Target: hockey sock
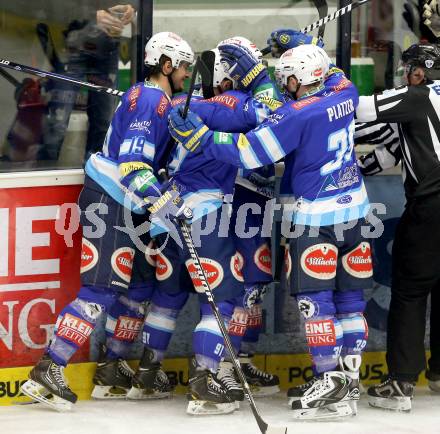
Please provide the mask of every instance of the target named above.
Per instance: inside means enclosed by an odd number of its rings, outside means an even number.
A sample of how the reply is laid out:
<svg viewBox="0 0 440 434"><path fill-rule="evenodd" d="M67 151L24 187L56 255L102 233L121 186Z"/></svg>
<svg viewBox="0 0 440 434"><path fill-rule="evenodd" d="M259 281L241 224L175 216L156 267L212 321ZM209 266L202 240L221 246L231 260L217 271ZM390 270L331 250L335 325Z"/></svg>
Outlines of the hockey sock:
<svg viewBox="0 0 440 434"><path fill-rule="evenodd" d="M208 369L212 372L216 372L219 363L221 359L225 354L225 346L223 337L216 319L212 313L211 308L208 304L201 304L201 319L194 330L193 337L193 348L198 366L204 369ZM216 303L221 314L224 320L227 329L234 310L234 304L227 301Z"/></svg>
<svg viewBox="0 0 440 434"><path fill-rule="evenodd" d="M310 292L297 295L298 306L305 319L305 329L307 342L313 362L313 369L316 375L328 371L335 370L339 363L339 358L343 344L343 332L342 327L335 315L336 311L333 301L333 291L328 291Z"/></svg>
<svg viewBox="0 0 440 434"><path fill-rule="evenodd" d="M233 313L228 325L228 334L230 338L232 344L236 353L240 350L243 339L247 328L248 318L248 310L244 308L239 306L235 306ZM226 355L229 356L229 354Z"/></svg>
<svg viewBox="0 0 440 434"><path fill-rule="evenodd" d="M115 292L109 289L96 287L82 286L76 299L66 306L58 316L54 331L54 336L48 347L47 352L54 362L57 364L65 366L73 355L88 339L95 327L97 320L104 311L108 311L118 296Z"/></svg>
<svg viewBox="0 0 440 434"><path fill-rule="evenodd" d="M255 350L263 324L262 317L262 303L257 303L251 307L248 311L247 325L245 334L242 341L241 346L240 352L248 354L254 354Z"/></svg>
<svg viewBox="0 0 440 434"><path fill-rule="evenodd" d="M367 323L363 314L366 304L364 299L362 290L354 290L350 291L336 291L334 297L337 313L337 317L343 328L343 343L342 356L349 355L361 355L367 343L368 335L368 328Z"/></svg>
<svg viewBox="0 0 440 434"><path fill-rule="evenodd" d="M140 287L134 288L130 287L127 296L120 296L110 309L107 315L105 327L107 352L106 359L113 360L120 358L126 358L131 345L137 338L144 322L146 303L150 300L153 287Z"/></svg>
<svg viewBox="0 0 440 434"><path fill-rule="evenodd" d="M174 294L167 294L161 291L156 290L152 298L150 307L143 326L142 343L146 346L153 352L153 358L151 361L154 363L162 361L164 357L173 333L175 329L178 315L185 304L189 295L187 291Z"/></svg>

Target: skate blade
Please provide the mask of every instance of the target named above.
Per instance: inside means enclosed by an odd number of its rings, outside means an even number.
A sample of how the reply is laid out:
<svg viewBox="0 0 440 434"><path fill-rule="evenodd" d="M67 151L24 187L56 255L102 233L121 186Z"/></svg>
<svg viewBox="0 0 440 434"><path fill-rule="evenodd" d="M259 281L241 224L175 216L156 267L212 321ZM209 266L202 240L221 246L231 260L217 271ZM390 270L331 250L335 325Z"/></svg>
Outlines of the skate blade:
<svg viewBox="0 0 440 434"><path fill-rule="evenodd" d="M21 392L32 399L32 400L37 401L43 404L60 412L71 411L72 403L51 393L43 386L36 382L32 380L27 380L21 387Z"/></svg>
<svg viewBox="0 0 440 434"><path fill-rule="evenodd" d="M428 384L429 388L432 392L436 393L440 393L440 381L430 381L429 379Z"/></svg>
<svg viewBox="0 0 440 434"><path fill-rule="evenodd" d="M235 406L235 410L239 410L240 408L240 401L234 401Z"/></svg>
<svg viewBox="0 0 440 434"><path fill-rule="evenodd" d="M103 386L95 385L91 395L92 399L125 399L127 396L128 389L123 387L117 386Z"/></svg>
<svg viewBox="0 0 440 434"><path fill-rule="evenodd" d="M158 392L151 389L142 389L134 387L130 387L132 388L126 393L126 398L130 400L144 400L159 399L170 398L173 394L170 392Z"/></svg>
<svg viewBox="0 0 440 434"><path fill-rule="evenodd" d="M379 408L387 410L407 412L411 411L411 397L404 397L384 398L378 397L368 396L368 402L371 407Z"/></svg>
<svg viewBox="0 0 440 434"><path fill-rule="evenodd" d="M279 392L280 390L279 386L278 385L274 386L269 386L265 387L253 385L251 385L251 390L254 397L265 397L273 395Z"/></svg>
<svg viewBox="0 0 440 434"><path fill-rule="evenodd" d="M350 399L349 404L352 410L352 416L356 416L357 414L357 400L351 400Z"/></svg>
<svg viewBox="0 0 440 434"><path fill-rule="evenodd" d="M207 401L199 400L193 400L188 402L187 411L186 409L187 414L192 415L213 415L228 414L234 412L237 408L235 402L227 403L215 403Z"/></svg>
<svg viewBox="0 0 440 434"><path fill-rule="evenodd" d="M328 405L321 407L316 408L304 409L293 410L293 418L300 420L317 420L336 419L346 417L352 415L352 409L348 401Z"/></svg>

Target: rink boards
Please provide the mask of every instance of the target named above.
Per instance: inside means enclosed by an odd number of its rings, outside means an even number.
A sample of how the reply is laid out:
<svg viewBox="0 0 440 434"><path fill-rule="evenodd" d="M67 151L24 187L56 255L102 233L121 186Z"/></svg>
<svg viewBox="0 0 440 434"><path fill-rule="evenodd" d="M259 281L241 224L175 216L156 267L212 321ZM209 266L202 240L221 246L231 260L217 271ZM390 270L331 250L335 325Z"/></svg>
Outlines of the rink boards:
<svg viewBox="0 0 440 434"><path fill-rule="evenodd" d="M260 368L279 376L282 390L305 382L311 375L310 359L308 354L275 354L271 355L255 355L255 364ZM27 379L27 375L31 367L22 367L0 369L0 406L11 405L18 403L28 402L30 398L20 395L19 386ZM96 362L70 364L65 371L70 387L77 393L80 400L89 400L93 386L92 380L95 370ZM376 383L380 380L381 376L386 373L385 352L366 352L363 357L363 364L361 370L361 378L364 385ZM177 394L185 393L188 382L188 358L165 359L163 366L168 375L176 379L178 383L176 390ZM421 374L418 385L427 385L425 377ZM132 362L131 366L136 367L136 362Z"/></svg>

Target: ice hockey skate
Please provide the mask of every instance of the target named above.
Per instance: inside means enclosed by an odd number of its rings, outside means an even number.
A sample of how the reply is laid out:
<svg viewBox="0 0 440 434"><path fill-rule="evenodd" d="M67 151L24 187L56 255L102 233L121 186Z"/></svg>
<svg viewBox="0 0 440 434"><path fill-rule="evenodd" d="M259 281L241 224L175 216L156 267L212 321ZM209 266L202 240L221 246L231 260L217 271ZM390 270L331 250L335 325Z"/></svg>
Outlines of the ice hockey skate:
<svg viewBox="0 0 440 434"><path fill-rule="evenodd" d="M304 395L317 381L322 379L322 374L321 376L317 375L319 376L314 376L307 382L291 388L289 388L287 392L287 396L289 400L289 406L291 406L293 401L301 399Z"/></svg>
<svg viewBox="0 0 440 434"><path fill-rule="evenodd" d="M239 358L242 370L251 388L253 395L256 397L270 396L279 392L279 380L278 376L267 373L257 368L252 362L252 357L246 354L240 354Z"/></svg>
<svg viewBox="0 0 440 434"><path fill-rule="evenodd" d="M220 381L217 380L216 376L209 371L195 366L195 361L193 361L190 368L189 391L187 395L188 399L187 413L191 415L209 415L226 414L231 413L237 408L233 397L230 396L227 390Z"/></svg>
<svg viewBox="0 0 440 434"><path fill-rule="evenodd" d="M307 420L332 419L344 417L352 415L352 409L350 405L349 390L349 381L343 372L336 371L330 371L324 373L322 377L313 384L304 394L301 398L292 402L293 418L298 419Z"/></svg>
<svg viewBox="0 0 440 434"><path fill-rule="evenodd" d="M344 372L349 381L349 392L350 404L352 409L353 415L357 415L357 403L360 398L360 368L362 359L360 355L346 355L340 359L341 370Z"/></svg>
<svg viewBox="0 0 440 434"><path fill-rule="evenodd" d="M49 355L45 354L33 369L29 372L29 379L21 386L21 390L25 395L58 411L67 411L71 409L71 404L77 402L77 395L68 387L67 382L64 376L64 367L53 362Z"/></svg>
<svg viewBox="0 0 440 434"><path fill-rule="evenodd" d="M440 393L440 374L436 373L432 371L428 370L427 372L426 370L426 377L428 380L428 385L430 390L437 393Z"/></svg>
<svg viewBox="0 0 440 434"><path fill-rule="evenodd" d="M368 401L370 406L380 408L397 411L402 411L409 412L411 409L411 402L414 391L414 384L410 382L400 381L389 375L383 382L378 385L370 387L368 390Z"/></svg>
<svg viewBox="0 0 440 434"><path fill-rule="evenodd" d="M150 350L145 349L141 360L139 366L132 379L132 386L127 394L127 398L135 400L168 398L170 395L174 388L166 374L162 369L160 362L151 362L153 354Z"/></svg>
<svg viewBox="0 0 440 434"><path fill-rule="evenodd" d="M93 380L95 385L91 396L95 399L117 399L126 398L128 392L132 386L132 379L135 373L125 360L121 359L97 362L97 368Z"/></svg>
<svg viewBox="0 0 440 434"><path fill-rule="evenodd" d="M244 400L244 393L241 384L237 381L233 364L229 361L220 361L219 367L215 376L216 380L221 383L226 390L228 394L235 402L236 408L239 409L239 402Z"/></svg>

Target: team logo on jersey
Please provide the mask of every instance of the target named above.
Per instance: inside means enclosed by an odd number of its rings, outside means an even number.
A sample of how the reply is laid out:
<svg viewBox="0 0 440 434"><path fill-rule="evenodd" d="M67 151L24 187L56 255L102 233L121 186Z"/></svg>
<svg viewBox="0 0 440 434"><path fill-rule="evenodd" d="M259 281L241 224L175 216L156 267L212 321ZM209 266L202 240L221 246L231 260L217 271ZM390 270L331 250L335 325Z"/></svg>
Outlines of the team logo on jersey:
<svg viewBox="0 0 440 434"><path fill-rule="evenodd" d="M163 95L162 95L156 108L156 110L157 114L161 117L163 117L165 113L169 103L168 99Z"/></svg>
<svg viewBox="0 0 440 434"><path fill-rule="evenodd" d="M261 290L261 286L257 284L258 285L246 286L245 287L245 294L243 300L243 306L244 306L249 309L253 306L256 305L257 302L260 298Z"/></svg>
<svg viewBox="0 0 440 434"><path fill-rule="evenodd" d="M132 270L133 266L133 260L135 252L133 248L127 247L121 247L115 251L112 255L111 259L111 263L113 271L122 279L126 282L129 283L131 279Z"/></svg>
<svg viewBox="0 0 440 434"><path fill-rule="evenodd" d="M228 326L228 334L235 336L244 336L247 326L248 314L246 310L242 308L235 307L233 314Z"/></svg>
<svg viewBox="0 0 440 434"><path fill-rule="evenodd" d="M320 99L321 98L312 96L302 100L298 101L292 104L291 106L296 110L300 110L320 100Z"/></svg>
<svg viewBox="0 0 440 434"><path fill-rule="evenodd" d="M239 281L243 283L244 279L242 272L243 267L244 263L244 259L242 255L237 251L234 256L231 257L230 266L231 272L234 278Z"/></svg>
<svg viewBox="0 0 440 434"><path fill-rule="evenodd" d="M286 274L286 279L289 280L291 272L292 266L292 262L289 248L289 244L285 246L284 259L284 270Z"/></svg>
<svg viewBox="0 0 440 434"><path fill-rule="evenodd" d="M87 272L95 266L97 262L99 257L98 252L95 246L91 242L84 238L82 238L81 262L80 269L80 273Z"/></svg>
<svg viewBox="0 0 440 434"><path fill-rule="evenodd" d="M129 107L128 110L130 112L134 111L136 107L137 103L141 90L140 86L135 86L137 87L132 88L128 96Z"/></svg>
<svg viewBox="0 0 440 434"><path fill-rule="evenodd" d="M164 281L170 277L173 271L173 268L171 263L168 258L163 255L163 253L158 253L156 256L156 279L160 281Z"/></svg>
<svg viewBox="0 0 440 434"><path fill-rule="evenodd" d="M153 240L151 240L147 246L146 250L145 251L145 256L147 263L153 267L156 267L157 256L157 252L155 248L155 244Z"/></svg>
<svg viewBox="0 0 440 434"><path fill-rule="evenodd" d="M342 264L345 271L351 275L358 278L370 278L373 274L373 270L370 244L367 242L361 242L356 248L342 257Z"/></svg>
<svg viewBox="0 0 440 434"><path fill-rule="evenodd" d="M317 279L326 280L334 278L336 274L337 262L337 248L333 245L326 243L322 243L311 246L302 253L300 262L303 271L310 276Z"/></svg>
<svg viewBox="0 0 440 434"><path fill-rule="evenodd" d="M318 316L319 314L319 305L310 298L306 296L301 296L298 300L298 307L301 314L302 314L305 319L309 319L313 317L314 316Z"/></svg>
<svg viewBox="0 0 440 434"><path fill-rule="evenodd" d="M429 59L425 60L425 66L429 69L433 67L434 65L434 61L432 59Z"/></svg>
<svg viewBox="0 0 440 434"><path fill-rule="evenodd" d="M92 332L94 328L92 324L85 320L68 313L65 313L60 322L57 330L56 335L73 343L78 346L80 346L84 344Z"/></svg>
<svg viewBox="0 0 440 434"><path fill-rule="evenodd" d="M123 341L130 342L134 341L138 335L142 327L143 323L142 319L125 316L119 316L115 328L113 336L115 339Z"/></svg>
<svg viewBox="0 0 440 434"><path fill-rule="evenodd" d="M203 270L208 282L210 287L212 290L219 286L223 280L224 276L223 268L220 263L214 260L207 258L200 257L200 261L202 265ZM197 292L204 293L204 287L198 273L197 268L194 263L190 258L185 263L193 283L194 287Z"/></svg>
<svg viewBox="0 0 440 434"><path fill-rule="evenodd" d="M340 197L336 202L341 205L343 205L348 204L352 202L352 196L350 195L345 195L341 197Z"/></svg>
<svg viewBox="0 0 440 434"><path fill-rule="evenodd" d="M267 243L265 243L257 249L254 255L254 261L258 268L265 273L272 275L271 252L271 251Z"/></svg>
<svg viewBox="0 0 440 434"><path fill-rule="evenodd" d="M336 344L336 335L334 323L332 320L321 320L317 321L306 321L305 325L306 337L308 345L312 347L321 346L328 346Z"/></svg>
<svg viewBox="0 0 440 434"><path fill-rule="evenodd" d="M101 304L91 302L87 302L83 307L81 311L84 317L85 317L93 321L96 321L103 311L103 306L99 305Z"/></svg>

